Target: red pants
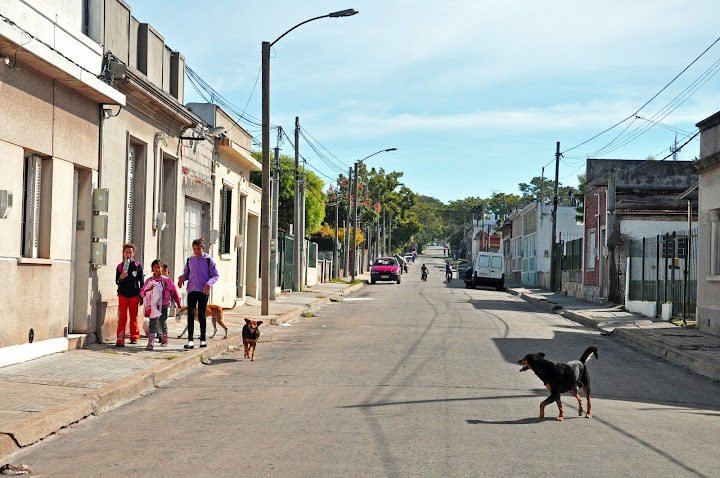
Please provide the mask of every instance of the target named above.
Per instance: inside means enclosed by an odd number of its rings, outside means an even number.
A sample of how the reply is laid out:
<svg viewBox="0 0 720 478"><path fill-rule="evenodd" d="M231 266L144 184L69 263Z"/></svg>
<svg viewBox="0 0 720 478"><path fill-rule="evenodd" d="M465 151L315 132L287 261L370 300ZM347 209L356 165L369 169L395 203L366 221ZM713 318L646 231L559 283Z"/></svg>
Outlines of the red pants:
<svg viewBox="0 0 720 478"><path fill-rule="evenodd" d="M116 343L124 343L126 326L129 309L130 323L130 341L138 341L140 336L138 321L138 312L140 297L127 298L119 295L119 320L117 332L117 339Z"/></svg>

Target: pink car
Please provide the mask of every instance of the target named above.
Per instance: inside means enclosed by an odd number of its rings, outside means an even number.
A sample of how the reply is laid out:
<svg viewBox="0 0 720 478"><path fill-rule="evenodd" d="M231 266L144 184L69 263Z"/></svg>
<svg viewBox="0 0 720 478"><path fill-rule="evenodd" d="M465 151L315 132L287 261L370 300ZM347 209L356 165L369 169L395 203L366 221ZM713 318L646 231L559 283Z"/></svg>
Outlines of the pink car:
<svg viewBox="0 0 720 478"><path fill-rule="evenodd" d="M375 284L378 281L396 281L399 285L401 281L401 267L395 257L379 257L374 261L371 271L371 284Z"/></svg>

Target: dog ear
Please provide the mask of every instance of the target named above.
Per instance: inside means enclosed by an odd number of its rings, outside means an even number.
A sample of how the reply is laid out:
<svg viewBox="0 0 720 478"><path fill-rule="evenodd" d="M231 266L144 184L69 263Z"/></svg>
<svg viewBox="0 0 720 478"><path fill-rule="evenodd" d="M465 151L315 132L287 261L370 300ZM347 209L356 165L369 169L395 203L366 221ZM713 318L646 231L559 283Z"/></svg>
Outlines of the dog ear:
<svg viewBox="0 0 720 478"><path fill-rule="evenodd" d="M545 354L541 352L540 352L535 355L537 355L542 358L546 357L545 356Z"/></svg>
<svg viewBox="0 0 720 478"><path fill-rule="evenodd" d="M250 322L250 319L246 318L244 319L246 323L246 324L250 324L251 320Z"/></svg>
<svg viewBox="0 0 720 478"><path fill-rule="evenodd" d="M261 326L259 325L263 324L263 321L257 321L257 326Z"/></svg>

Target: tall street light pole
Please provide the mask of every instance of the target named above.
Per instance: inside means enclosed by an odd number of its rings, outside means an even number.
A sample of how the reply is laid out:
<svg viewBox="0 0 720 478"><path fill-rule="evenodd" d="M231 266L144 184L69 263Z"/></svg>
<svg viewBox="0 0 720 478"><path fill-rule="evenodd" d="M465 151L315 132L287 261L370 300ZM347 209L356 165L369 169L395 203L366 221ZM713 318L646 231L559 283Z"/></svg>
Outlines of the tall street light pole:
<svg viewBox="0 0 720 478"><path fill-rule="evenodd" d="M269 315L270 286L269 273L271 246L277 248L277 244L271 244L270 209L270 173L271 169L270 158L270 48L282 38L293 30L306 23L323 18L337 18L355 15L359 11L352 9L348 9L312 18L296 25L284 33L273 42L262 42L262 138L262 185L261 210L261 315Z"/></svg>
<svg viewBox="0 0 720 478"><path fill-rule="evenodd" d="M380 150L362 159L355 162L354 171L354 194L353 217L352 251L353 257L352 265L351 283L355 282L357 265L356 264L357 242L358 211L358 167L363 161L375 155L385 152L396 151L398 148L390 148L388 149Z"/></svg>

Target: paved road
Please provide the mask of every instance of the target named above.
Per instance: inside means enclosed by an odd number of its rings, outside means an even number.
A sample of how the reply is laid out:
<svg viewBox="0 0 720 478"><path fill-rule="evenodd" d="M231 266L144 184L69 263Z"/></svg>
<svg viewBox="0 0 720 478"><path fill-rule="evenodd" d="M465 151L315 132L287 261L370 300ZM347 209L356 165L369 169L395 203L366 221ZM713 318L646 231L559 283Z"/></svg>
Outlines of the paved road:
<svg viewBox="0 0 720 478"><path fill-rule="evenodd" d="M458 280L446 285L440 259L420 258L400 284L384 283L365 287L345 300L322 309L319 316L294 323L292 327L267 328L254 362L243 359L241 353L229 353L196 372L118 410L84 422L20 454L15 461L29 463L36 476L273 476L277 477L536 476L720 476L717 439L720 426L720 385L634 350L618 339L601 335L556 315L541 313L514 297L489 289L466 290ZM557 408L548 407L548 419L537 419L539 404L548 394L533 372L520 373L516 361L528 352L545 352L549 358L565 361L575 359L590 345L597 345L601 359L588 362L593 381L593 420L575 416L576 400L565 395L566 421L556 423ZM429 263L431 271L428 283L419 281L421 261Z"/></svg>

